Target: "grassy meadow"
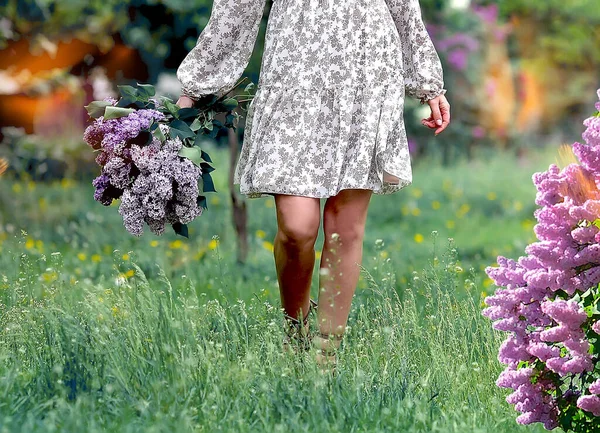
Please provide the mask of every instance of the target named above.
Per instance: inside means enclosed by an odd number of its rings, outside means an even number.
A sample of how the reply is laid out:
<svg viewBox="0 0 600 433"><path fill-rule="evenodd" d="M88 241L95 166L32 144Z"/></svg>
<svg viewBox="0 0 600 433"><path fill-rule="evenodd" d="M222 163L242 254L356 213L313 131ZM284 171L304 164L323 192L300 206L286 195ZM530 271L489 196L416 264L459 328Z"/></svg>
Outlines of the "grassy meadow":
<svg viewBox="0 0 600 433"><path fill-rule="evenodd" d="M281 354L282 323L272 249L276 226L273 198L248 200L251 253L247 265L237 265L224 167L214 172L218 194L210 194L208 211L190 225L190 240L175 235L170 228L159 238L148 232L138 239L126 233L115 204L107 208L94 201L92 184L68 179L46 184L0 177L0 432L298 432L542 432L542 426L520 426L515 423L516 411L504 400L509 391L497 388L494 383L502 368L495 355L503 338L480 313L484 297L495 290L483 269L495 263L497 254L517 258L534 238L535 189L530 176L556 161L556 148L532 151L521 160L508 153L483 153L477 160L448 167L424 159L414 164L413 184L394 195L372 197L364 243L363 270L340 355L339 374L333 378L319 375L311 358L295 358ZM227 166L227 154L211 150L217 168ZM318 271L315 267L312 294L316 300ZM317 256L322 245L322 233L317 244Z"/></svg>

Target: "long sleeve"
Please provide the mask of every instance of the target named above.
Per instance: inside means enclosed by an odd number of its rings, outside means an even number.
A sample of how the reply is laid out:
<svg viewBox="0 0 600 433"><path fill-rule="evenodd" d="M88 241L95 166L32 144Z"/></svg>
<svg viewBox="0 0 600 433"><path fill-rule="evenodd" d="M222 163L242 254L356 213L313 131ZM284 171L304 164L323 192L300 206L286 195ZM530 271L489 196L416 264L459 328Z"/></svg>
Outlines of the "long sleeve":
<svg viewBox="0 0 600 433"><path fill-rule="evenodd" d="M214 93L221 97L233 88L243 73L249 62L258 34L266 0L214 0L209 20L199 36L196 45L187 55L177 70L177 77L182 86L182 94L193 99L198 99L203 95Z"/></svg>
<svg viewBox="0 0 600 433"><path fill-rule="evenodd" d="M439 57L422 19L420 4L418 0L386 0L399 33L402 45L405 86L407 95L421 100L422 103L445 93L442 67Z"/></svg>

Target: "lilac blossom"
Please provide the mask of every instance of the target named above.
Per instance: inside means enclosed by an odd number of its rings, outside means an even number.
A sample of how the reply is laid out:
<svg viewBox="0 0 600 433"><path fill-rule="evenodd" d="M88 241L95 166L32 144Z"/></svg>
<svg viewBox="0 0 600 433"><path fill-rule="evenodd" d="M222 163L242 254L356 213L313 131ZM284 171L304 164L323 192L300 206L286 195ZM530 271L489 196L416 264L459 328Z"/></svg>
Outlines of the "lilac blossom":
<svg viewBox="0 0 600 433"><path fill-rule="evenodd" d="M498 255L498 267L487 267L485 271L498 287L494 294L485 298L486 307L481 313L493 321L493 328L510 333L499 349L498 360L507 366L496 382L498 386L515 390L506 399L522 414L517 417L517 423L526 424L541 422L546 429L556 428L560 414L557 407L556 390L569 378L595 370L599 358L590 353L591 345L589 339L600 334L600 322L589 316L583 307L580 295L589 289L597 290L600 283L600 231L596 224L600 221L600 117L594 116L585 121L584 144L574 142L573 151L581 164L570 164L562 169L552 163L547 171L533 174L532 179L537 190L535 200L539 207L534 213L537 223L533 228L538 240L524 248L527 255L515 260ZM600 379L594 379L582 389L571 389L561 397L570 400L580 408L600 417ZM490 8L479 12L489 14L486 19L491 19L496 9ZM588 390L593 395L583 395ZM537 369L531 369L534 362Z"/></svg>
<svg viewBox="0 0 600 433"><path fill-rule="evenodd" d="M113 199L121 199L119 213L123 218L125 228L131 233L137 236L143 235L143 224L147 224L152 232L159 235L164 232L165 224L188 223L201 214L202 209L196 202L200 193L198 183L203 171L190 160L178 155L183 145L179 138L168 138L163 142L147 133L153 122L165 121L164 115L157 110L138 110L121 118L105 120L101 117L86 129L85 140L93 148L99 150L96 161L102 168L102 174L94 180L95 199L106 205L110 205ZM164 136L169 136L169 126L163 123L158 124ZM141 134L145 130L145 136Z"/></svg>

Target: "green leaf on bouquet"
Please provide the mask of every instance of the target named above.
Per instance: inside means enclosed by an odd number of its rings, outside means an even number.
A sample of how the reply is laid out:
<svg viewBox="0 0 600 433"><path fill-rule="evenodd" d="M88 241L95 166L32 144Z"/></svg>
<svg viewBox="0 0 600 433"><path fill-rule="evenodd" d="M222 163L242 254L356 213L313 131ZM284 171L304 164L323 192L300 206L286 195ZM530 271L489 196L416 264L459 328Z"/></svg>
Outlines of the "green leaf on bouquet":
<svg viewBox="0 0 600 433"><path fill-rule="evenodd" d="M205 196L201 195L200 194L197 198L197 205L202 208L205 209L209 208L208 207L207 204L207 200Z"/></svg>
<svg viewBox="0 0 600 433"><path fill-rule="evenodd" d="M201 156L201 150L197 147L191 147L183 146L178 153L179 156L184 157L190 160L200 168L202 163Z"/></svg>
<svg viewBox="0 0 600 433"><path fill-rule="evenodd" d="M206 120L204 123L203 127L208 130L211 131L213 130L213 125L214 127L212 120Z"/></svg>
<svg viewBox="0 0 600 433"><path fill-rule="evenodd" d="M214 186L214 183L209 173L203 173L202 176L202 191L205 192L217 192Z"/></svg>
<svg viewBox="0 0 600 433"><path fill-rule="evenodd" d="M184 120L188 120L191 119L196 118L200 115L200 110L195 108L189 107L185 107L187 108L181 108L178 110L178 114L177 118Z"/></svg>
<svg viewBox="0 0 600 433"><path fill-rule="evenodd" d="M203 173L210 173L216 169L206 162L201 162L200 165L201 168Z"/></svg>
<svg viewBox="0 0 600 433"><path fill-rule="evenodd" d="M163 143L166 141L166 137L165 136L160 128L161 127L157 127L153 129L152 134L152 135L162 143Z"/></svg>
<svg viewBox="0 0 600 433"><path fill-rule="evenodd" d="M164 99L164 105L172 116L176 119L179 119L179 112L180 108L174 103L167 99Z"/></svg>
<svg viewBox="0 0 600 433"><path fill-rule="evenodd" d="M209 155L206 152L202 151L201 150L201 155L203 160L209 163L211 163L213 162Z"/></svg>
<svg viewBox="0 0 600 433"><path fill-rule="evenodd" d="M107 107L106 108L104 118L108 120L109 119L114 119L123 117L127 116L135 111L134 109L118 107L109 106Z"/></svg>
<svg viewBox="0 0 600 433"><path fill-rule="evenodd" d="M105 112L106 107L113 105L110 102L106 101L94 101L89 104L90 105L84 106L87 111L90 117L94 118L98 118L103 116Z"/></svg>
<svg viewBox="0 0 600 433"><path fill-rule="evenodd" d="M137 84L139 88L139 93L143 93L143 95L147 98L155 96L156 93L154 85L146 84L137 83Z"/></svg>
<svg viewBox="0 0 600 433"><path fill-rule="evenodd" d="M134 99L137 99L139 95L138 91L135 87L127 85L118 85L117 87L119 90L120 94L124 97L130 97Z"/></svg>
<svg viewBox="0 0 600 433"><path fill-rule="evenodd" d="M176 119L177 120L172 121L170 125L170 135L173 137L178 137L183 140L190 138L194 138L196 134L190 128L184 121Z"/></svg>
<svg viewBox="0 0 600 433"><path fill-rule="evenodd" d="M234 109L238 106L238 101L234 98L228 98L224 100L221 103L226 110L230 111Z"/></svg>
<svg viewBox="0 0 600 433"><path fill-rule="evenodd" d="M188 228L186 224L179 223L175 223L172 225L176 234L180 235L189 239Z"/></svg>
<svg viewBox="0 0 600 433"><path fill-rule="evenodd" d="M195 132L199 130L202 126L202 125L199 119L197 118L196 117L190 126L190 129Z"/></svg>

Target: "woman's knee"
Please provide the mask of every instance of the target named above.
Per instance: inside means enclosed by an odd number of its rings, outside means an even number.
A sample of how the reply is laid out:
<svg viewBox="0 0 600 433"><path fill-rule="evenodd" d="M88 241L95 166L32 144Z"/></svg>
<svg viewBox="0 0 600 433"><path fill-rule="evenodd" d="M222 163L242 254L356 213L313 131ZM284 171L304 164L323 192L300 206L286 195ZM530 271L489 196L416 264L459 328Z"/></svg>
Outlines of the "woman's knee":
<svg viewBox="0 0 600 433"><path fill-rule="evenodd" d="M346 200L332 200L326 204L323 217L324 234L326 243L330 243L341 242L342 244L349 245L362 242L364 235L367 209L370 197L363 194L357 200L350 202Z"/></svg>
<svg viewBox="0 0 600 433"><path fill-rule="evenodd" d="M314 221L305 221L294 219L293 220L280 223L278 229L278 236L280 241L286 245L300 249L314 247L318 235L319 223L315 224Z"/></svg>
<svg viewBox="0 0 600 433"><path fill-rule="evenodd" d="M314 247L318 234L320 223L320 209L318 200L297 200L285 198L277 201L277 209L278 231L277 235L280 241L287 245L301 249L309 247Z"/></svg>

